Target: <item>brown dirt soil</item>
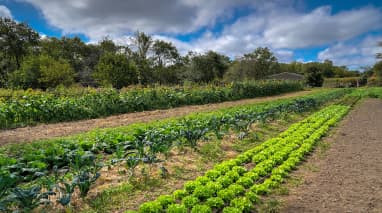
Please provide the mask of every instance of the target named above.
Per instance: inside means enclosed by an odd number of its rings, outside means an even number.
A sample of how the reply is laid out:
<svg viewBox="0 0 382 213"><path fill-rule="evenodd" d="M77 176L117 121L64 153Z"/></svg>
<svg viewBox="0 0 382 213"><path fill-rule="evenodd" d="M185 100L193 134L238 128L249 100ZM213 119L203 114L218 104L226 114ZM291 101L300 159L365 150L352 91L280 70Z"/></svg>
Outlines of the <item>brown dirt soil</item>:
<svg viewBox="0 0 382 213"><path fill-rule="evenodd" d="M267 97L240 100L213 104L199 105L187 106L170 109L149 111L124 114L95 119L86 120L69 122L65 122L53 124L43 124L36 126L13 129L0 131L0 146L10 143L30 142L36 140L72 135L98 128L117 127L139 122L145 122L173 117L177 117L186 115L192 112L199 112L210 111L228 107L257 103L285 98L301 96L309 94L315 90L311 91L302 91Z"/></svg>
<svg viewBox="0 0 382 213"><path fill-rule="evenodd" d="M300 179L301 183L296 186L289 189L289 194L278 199L282 202L280 212L327 212L382 212L382 101L375 99L368 99L354 108L342 122L333 135L326 138L315 152L298 170L293 173L291 178ZM326 150L322 153L318 153L320 146Z"/></svg>

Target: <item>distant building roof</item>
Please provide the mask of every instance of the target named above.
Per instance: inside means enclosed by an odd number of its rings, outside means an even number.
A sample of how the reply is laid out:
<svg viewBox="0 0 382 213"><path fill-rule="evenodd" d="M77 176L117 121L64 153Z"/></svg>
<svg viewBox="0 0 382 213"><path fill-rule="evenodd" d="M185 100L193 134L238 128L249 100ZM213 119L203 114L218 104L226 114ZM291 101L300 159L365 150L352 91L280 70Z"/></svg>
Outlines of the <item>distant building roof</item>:
<svg viewBox="0 0 382 213"><path fill-rule="evenodd" d="M266 77L267 79L284 80L303 80L304 78L304 76L300 74L288 72L282 72L284 73L280 73L272 75Z"/></svg>

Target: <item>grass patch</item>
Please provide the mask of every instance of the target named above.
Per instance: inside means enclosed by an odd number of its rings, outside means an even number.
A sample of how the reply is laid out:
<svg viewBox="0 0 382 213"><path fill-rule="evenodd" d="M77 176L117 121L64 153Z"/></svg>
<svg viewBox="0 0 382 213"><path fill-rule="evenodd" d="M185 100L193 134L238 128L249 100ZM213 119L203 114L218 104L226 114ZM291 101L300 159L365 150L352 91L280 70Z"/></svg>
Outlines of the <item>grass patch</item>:
<svg viewBox="0 0 382 213"><path fill-rule="evenodd" d="M257 212L260 213L276 213L280 212L280 208L281 204L278 200L274 199L271 199L263 201L263 203L257 208Z"/></svg>
<svg viewBox="0 0 382 213"><path fill-rule="evenodd" d="M199 150L199 154L200 154L203 162L220 162L224 157L224 152L221 147L219 141L210 141L204 144L203 144Z"/></svg>

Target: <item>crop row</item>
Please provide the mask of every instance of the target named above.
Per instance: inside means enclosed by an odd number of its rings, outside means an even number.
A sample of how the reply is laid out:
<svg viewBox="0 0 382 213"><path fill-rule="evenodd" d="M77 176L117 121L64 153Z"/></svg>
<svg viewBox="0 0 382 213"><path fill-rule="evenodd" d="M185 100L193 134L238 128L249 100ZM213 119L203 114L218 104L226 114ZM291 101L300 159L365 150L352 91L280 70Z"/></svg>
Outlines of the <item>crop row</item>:
<svg viewBox="0 0 382 213"><path fill-rule="evenodd" d="M194 105L220 102L234 100L274 95L303 89L302 84L298 82L284 81L266 81L262 82L252 81L246 82L234 83L229 86L213 86L190 88L182 87L178 88L164 87L154 88L132 89L124 91L120 91L112 89L105 89L98 92L91 92L78 96L59 96L49 93L33 93L20 97L0 99L0 129L12 128L39 123L50 123L95 118L117 114L133 112L156 109L163 109L186 105Z"/></svg>
<svg viewBox="0 0 382 213"><path fill-rule="evenodd" d="M90 133L70 138L53 140L44 142L10 146L1 150L5 154L0 155L0 179L9 181L2 181L4 192L2 197L9 197L19 185L43 184L43 188L52 188L58 181L61 185L66 184L70 187L62 192L62 204L69 202L74 187L79 187L85 197L91 185L99 176L98 170L102 167L97 163L97 155L109 155L106 159L111 159L110 164L125 164L131 174L139 164L151 164L163 160L159 158L169 152L173 146L186 146L197 148L198 141L209 136L221 137L230 130L235 130L241 138L245 135L252 123L274 118L283 113L308 111L329 101L339 98L348 93L348 90L332 90L298 98L281 100L269 103L236 107L215 112L194 114L180 119L171 119L164 121L153 122L149 124L139 124L103 131L94 131Z"/></svg>
<svg viewBox="0 0 382 213"><path fill-rule="evenodd" d="M267 193L273 188L278 186L292 169L303 159L305 154L312 150L315 143L328 131L329 127L333 125L344 116L349 109L347 106L336 105L332 105L312 115L306 119L293 125L287 130L275 138L271 139L256 147L239 155L235 159L229 160L215 166L214 169L207 171L204 176L200 176L193 181L186 182L183 189L177 190L171 195L164 195L160 196L154 201L143 203L139 208L139 212L144 213L157 213L166 212L177 213L196 212L200 213L219 212L251 212L255 203L259 201L259 196Z"/></svg>

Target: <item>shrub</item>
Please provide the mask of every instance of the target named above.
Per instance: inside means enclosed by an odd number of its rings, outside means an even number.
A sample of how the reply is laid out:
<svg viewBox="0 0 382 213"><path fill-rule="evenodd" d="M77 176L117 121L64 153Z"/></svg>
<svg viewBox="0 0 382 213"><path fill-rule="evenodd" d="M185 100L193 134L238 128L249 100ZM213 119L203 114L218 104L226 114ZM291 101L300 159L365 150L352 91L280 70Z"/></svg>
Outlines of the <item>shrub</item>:
<svg viewBox="0 0 382 213"><path fill-rule="evenodd" d="M167 213L187 213L187 209L184 205L180 204L172 204L168 206Z"/></svg>
<svg viewBox="0 0 382 213"><path fill-rule="evenodd" d="M224 206L224 202L222 198L218 197L210 197L212 198L208 198L206 202L206 204L212 208L214 208L218 209L223 207Z"/></svg>
<svg viewBox="0 0 382 213"><path fill-rule="evenodd" d="M182 204L187 208L191 208L199 203L199 199L197 197L193 196L187 196L182 199Z"/></svg>
<svg viewBox="0 0 382 213"><path fill-rule="evenodd" d="M323 83L323 87L338 88L344 88L353 87L362 86L361 82L359 77L349 77L345 78L326 78Z"/></svg>
<svg viewBox="0 0 382 213"><path fill-rule="evenodd" d="M228 202L234 198L235 197L235 193L232 190L228 189L225 189L221 190L217 193L218 197L219 197L226 202Z"/></svg>
<svg viewBox="0 0 382 213"><path fill-rule="evenodd" d="M230 203L231 206L241 210L241 212L249 212L251 210L252 206L253 206L251 201L248 198L244 197L241 197L233 199Z"/></svg>
<svg viewBox="0 0 382 213"><path fill-rule="evenodd" d="M222 212L225 213L241 213L243 212L239 209L234 207L225 207Z"/></svg>
<svg viewBox="0 0 382 213"><path fill-rule="evenodd" d="M173 197L178 200L180 200L184 198L184 197L188 195L187 191L183 190L177 190L173 192Z"/></svg>
<svg viewBox="0 0 382 213"><path fill-rule="evenodd" d="M164 209L167 208L168 205L175 203L175 199L172 196L168 195L162 195L158 197L157 200L161 205Z"/></svg>
<svg viewBox="0 0 382 213"><path fill-rule="evenodd" d="M162 207L160 203L156 201L150 201L152 202L147 202L142 204L139 208L139 212L142 213L160 213L162 211Z"/></svg>

